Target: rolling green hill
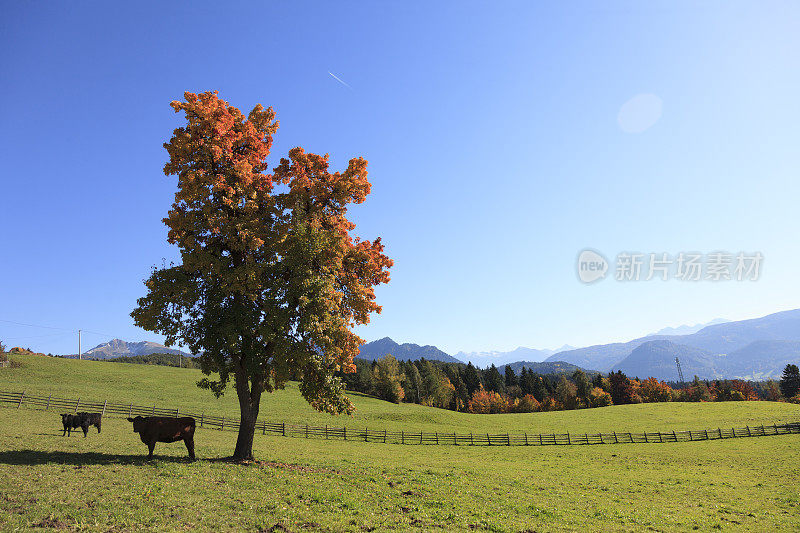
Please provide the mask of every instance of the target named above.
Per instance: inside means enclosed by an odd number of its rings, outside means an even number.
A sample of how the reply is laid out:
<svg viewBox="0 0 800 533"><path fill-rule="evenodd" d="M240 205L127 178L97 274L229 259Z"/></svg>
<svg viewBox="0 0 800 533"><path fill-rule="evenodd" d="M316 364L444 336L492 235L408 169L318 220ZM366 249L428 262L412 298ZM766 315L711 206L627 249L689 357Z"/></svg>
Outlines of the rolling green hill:
<svg viewBox="0 0 800 533"><path fill-rule="evenodd" d="M788 531L800 529L800 479L795 465L800 435L686 443L532 447L464 447L408 446L257 436L254 451L261 461L244 467L219 460L232 452L236 434L204 429L196 434L198 462L188 464L182 444L158 444L155 462L144 461L146 449L123 418L107 418L99 435L62 437L58 413L41 410L0 408L0 530L64 527L89 531L160 529L310 531L525 531L753 530ZM500 415L469 415L409 404L397 405L360 395L352 395L358 410L352 418L315 414L300 397L293 383L286 390L267 396L261 409L264 419L448 431L594 431L716 427L800 419L800 406L780 403L756 402L628 405L575 411ZM0 389L101 400L111 396L124 401L235 415L236 403L232 393L219 400L194 386L199 371L156 366L67 360L37 356L11 356L21 367L0 369Z"/></svg>

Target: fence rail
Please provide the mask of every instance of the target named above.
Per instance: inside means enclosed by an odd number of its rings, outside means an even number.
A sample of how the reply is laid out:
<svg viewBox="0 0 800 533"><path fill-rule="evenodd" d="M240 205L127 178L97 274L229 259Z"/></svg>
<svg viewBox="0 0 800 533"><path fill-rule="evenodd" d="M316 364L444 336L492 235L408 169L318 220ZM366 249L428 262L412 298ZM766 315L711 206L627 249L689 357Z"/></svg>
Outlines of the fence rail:
<svg viewBox="0 0 800 533"><path fill-rule="evenodd" d="M326 426L316 426L257 421L256 434L301 438L310 438L377 443L412 445L495 446L528 446L687 442L791 434L800 434L800 422L794 422L766 425L695 430L659 432L565 433L561 434L505 433L500 434L480 433L412 432ZM22 406L47 410L101 412L104 416L115 415L123 417L146 416L192 416L201 428L238 431L240 422L235 418L209 415L180 410L105 401L101 402L85 400L81 398L69 399L52 396L39 396L18 392L0 391L0 405L18 409Z"/></svg>

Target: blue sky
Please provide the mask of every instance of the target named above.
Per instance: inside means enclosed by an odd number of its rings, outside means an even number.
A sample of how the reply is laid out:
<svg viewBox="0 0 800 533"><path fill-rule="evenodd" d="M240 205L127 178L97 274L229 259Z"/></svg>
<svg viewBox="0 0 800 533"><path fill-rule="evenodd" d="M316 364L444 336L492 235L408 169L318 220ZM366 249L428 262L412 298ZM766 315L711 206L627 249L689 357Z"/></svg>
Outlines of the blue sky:
<svg viewBox="0 0 800 533"><path fill-rule="evenodd" d="M389 335L397 341L436 345L448 352L590 344L629 339L669 326L724 318L743 319L800 306L798 231L800 88L800 5L791 2L613 3L512 2L206 3L3 2L0 23L0 190L0 341L54 353L76 353L76 329L85 329L84 349L113 338L159 341L160 337L135 328L129 316L151 267L176 258L161 221L170 206L176 180L161 173L167 155L161 146L181 120L167 105L186 91L220 90L220 96L247 112L257 103L275 107L281 126L275 138L273 162L294 146L329 155L339 169L354 155L368 158L373 194L352 212L359 236L382 237L395 264L390 285L377 290L384 312L358 332L369 341ZM613 259L619 252L760 252L765 256L760 280L747 282L603 281L587 286L576 278L576 256L588 246ZM662 104L620 117L624 105L639 94ZM627 121L650 123L651 127L632 134Z"/></svg>

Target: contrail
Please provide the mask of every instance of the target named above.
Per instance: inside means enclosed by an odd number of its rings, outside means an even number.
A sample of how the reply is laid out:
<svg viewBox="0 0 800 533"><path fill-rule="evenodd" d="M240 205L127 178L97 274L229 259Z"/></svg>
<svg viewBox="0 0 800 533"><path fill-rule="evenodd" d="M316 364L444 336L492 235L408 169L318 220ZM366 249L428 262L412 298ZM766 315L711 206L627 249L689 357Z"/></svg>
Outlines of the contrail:
<svg viewBox="0 0 800 533"><path fill-rule="evenodd" d="M341 79L332 73L333 72L328 71L329 75L342 84L351 89L352 89L352 87Z"/></svg>

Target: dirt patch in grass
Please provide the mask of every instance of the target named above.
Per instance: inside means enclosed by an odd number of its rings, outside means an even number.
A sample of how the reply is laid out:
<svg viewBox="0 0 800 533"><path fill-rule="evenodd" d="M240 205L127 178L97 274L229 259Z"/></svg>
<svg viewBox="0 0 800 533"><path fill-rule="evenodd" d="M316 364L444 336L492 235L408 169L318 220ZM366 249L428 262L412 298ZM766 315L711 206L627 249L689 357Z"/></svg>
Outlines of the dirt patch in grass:
<svg viewBox="0 0 800 533"><path fill-rule="evenodd" d="M37 523L33 524L32 527L40 528L61 529L69 529L71 525L57 518L50 516L43 519Z"/></svg>

